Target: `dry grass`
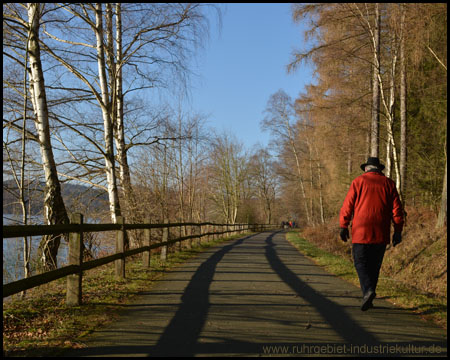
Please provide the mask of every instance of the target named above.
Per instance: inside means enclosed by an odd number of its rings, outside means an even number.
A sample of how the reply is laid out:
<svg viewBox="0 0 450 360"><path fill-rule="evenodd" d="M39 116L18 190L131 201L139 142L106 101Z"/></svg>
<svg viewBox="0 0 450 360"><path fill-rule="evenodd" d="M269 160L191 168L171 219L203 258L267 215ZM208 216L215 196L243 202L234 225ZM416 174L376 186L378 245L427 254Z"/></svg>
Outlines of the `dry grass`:
<svg viewBox="0 0 450 360"><path fill-rule="evenodd" d="M408 285L418 289L423 292L433 294L439 296L447 296L447 229L435 229L435 223L436 219L432 213L425 211L409 210L407 224L404 230L403 242L399 246L390 248L383 264L381 276L389 277Z"/></svg>
<svg viewBox="0 0 450 360"><path fill-rule="evenodd" d="M424 316L429 318L444 328L447 328L447 229L435 229L436 217L432 212L421 209L408 209L408 218L403 233L403 242L394 248L390 244L386 252L381 270L377 293L400 306L413 310ZM351 248L350 240L346 244L340 240L338 219L334 218L324 225L307 228L302 231L301 236L319 248L332 254L337 255L349 261L352 267ZM346 279L359 285L356 274L353 278ZM344 273L350 273L350 271L340 271Z"/></svg>
<svg viewBox="0 0 450 360"><path fill-rule="evenodd" d="M436 217L429 211L408 209L408 216L406 225L403 232L403 242L397 247L388 246L381 271L380 277L392 279L407 286L415 288L424 293L440 296L446 296L447 292L447 229L435 229ZM304 229L301 234L318 247L329 252L351 260L351 250L350 241L344 244L339 238L339 219L335 218L323 225Z"/></svg>
<svg viewBox="0 0 450 360"><path fill-rule="evenodd" d="M339 255L351 261L351 253L350 240L346 243L342 242L339 236L340 229L339 226L339 222L337 218L333 218L325 224L320 226L310 227L305 228L302 232L302 236L304 237L321 249L336 255Z"/></svg>

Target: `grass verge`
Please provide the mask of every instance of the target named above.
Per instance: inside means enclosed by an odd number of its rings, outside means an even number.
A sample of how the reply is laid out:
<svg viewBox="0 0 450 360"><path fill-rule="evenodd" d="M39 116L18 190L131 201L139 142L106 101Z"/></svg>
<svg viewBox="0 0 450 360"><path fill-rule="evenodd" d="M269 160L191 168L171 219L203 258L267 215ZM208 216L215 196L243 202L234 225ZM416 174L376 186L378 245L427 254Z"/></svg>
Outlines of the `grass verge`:
<svg viewBox="0 0 450 360"><path fill-rule="evenodd" d="M82 338L100 327L108 324L115 320L123 308L121 305L129 303L139 292L150 289L159 278L172 269L209 248L220 243L248 235L242 234L227 238L223 238L196 245L191 248L169 254L168 259L164 262L159 259L159 254L152 255L150 268L143 267L141 256L129 257L126 262L126 279L119 279L115 277L114 262L83 273L83 305L71 307L65 306L66 290L66 277L27 291L27 295L23 300L14 295L12 300L3 303L3 356L57 356L67 349L72 348L82 347Z"/></svg>
<svg viewBox="0 0 450 360"><path fill-rule="evenodd" d="M414 311L426 320L432 321L441 327L447 330L447 297L438 296L421 292L414 288L407 287L404 284L393 281L393 279L380 276L379 282L377 286L377 297L387 300L400 307ZM359 281L356 271L352 262L340 256L328 252L319 248L301 236L299 231L294 230L286 233L286 239L303 254L319 265L323 267L329 272L359 287Z"/></svg>

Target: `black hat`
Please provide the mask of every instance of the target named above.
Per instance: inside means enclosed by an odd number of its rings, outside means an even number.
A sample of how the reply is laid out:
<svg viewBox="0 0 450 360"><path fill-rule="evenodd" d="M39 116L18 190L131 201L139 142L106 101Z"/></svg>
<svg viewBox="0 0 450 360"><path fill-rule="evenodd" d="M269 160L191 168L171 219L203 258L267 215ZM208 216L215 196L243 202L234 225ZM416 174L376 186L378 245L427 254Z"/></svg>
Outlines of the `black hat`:
<svg viewBox="0 0 450 360"><path fill-rule="evenodd" d="M385 167L385 166L381 164L378 158L379 157L369 157L367 163L361 164L361 166L360 166L363 171L365 171L365 167L366 165L370 165L377 166L379 170L383 170Z"/></svg>

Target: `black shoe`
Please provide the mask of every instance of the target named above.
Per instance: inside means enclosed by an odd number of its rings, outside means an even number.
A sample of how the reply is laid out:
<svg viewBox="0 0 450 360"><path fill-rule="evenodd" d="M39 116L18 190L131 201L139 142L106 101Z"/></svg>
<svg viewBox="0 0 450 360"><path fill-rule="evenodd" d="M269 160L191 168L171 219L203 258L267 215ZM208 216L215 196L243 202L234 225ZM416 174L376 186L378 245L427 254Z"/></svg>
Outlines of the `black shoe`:
<svg viewBox="0 0 450 360"><path fill-rule="evenodd" d="M376 294L374 291L370 290L363 296L362 306L361 304L361 310L364 311L368 310L368 309L373 307L373 306L372 302L376 295Z"/></svg>

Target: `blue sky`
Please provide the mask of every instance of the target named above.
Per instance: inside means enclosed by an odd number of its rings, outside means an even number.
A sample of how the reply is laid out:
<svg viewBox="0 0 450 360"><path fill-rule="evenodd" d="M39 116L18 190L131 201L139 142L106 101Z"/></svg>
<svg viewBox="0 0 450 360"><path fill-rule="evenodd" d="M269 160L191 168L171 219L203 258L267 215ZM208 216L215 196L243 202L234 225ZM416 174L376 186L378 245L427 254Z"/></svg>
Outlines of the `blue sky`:
<svg viewBox="0 0 450 360"><path fill-rule="evenodd" d="M222 27L219 33L216 21L212 17L210 41L197 59L198 68L195 70L201 77L193 79L190 99L193 111L209 115L207 124L220 132L224 131L231 132L249 149L258 142L265 146L269 139L269 134L261 132L260 123L270 95L281 89L294 98L303 91L304 86L312 82L312 69L303 65L293 74L287 74L286 69L294 49L303 49L304 29L301 25L295 24L291 18L291 4L280 3L276 4L262 3L229 3L220 5L222 10Z"/></svg>

